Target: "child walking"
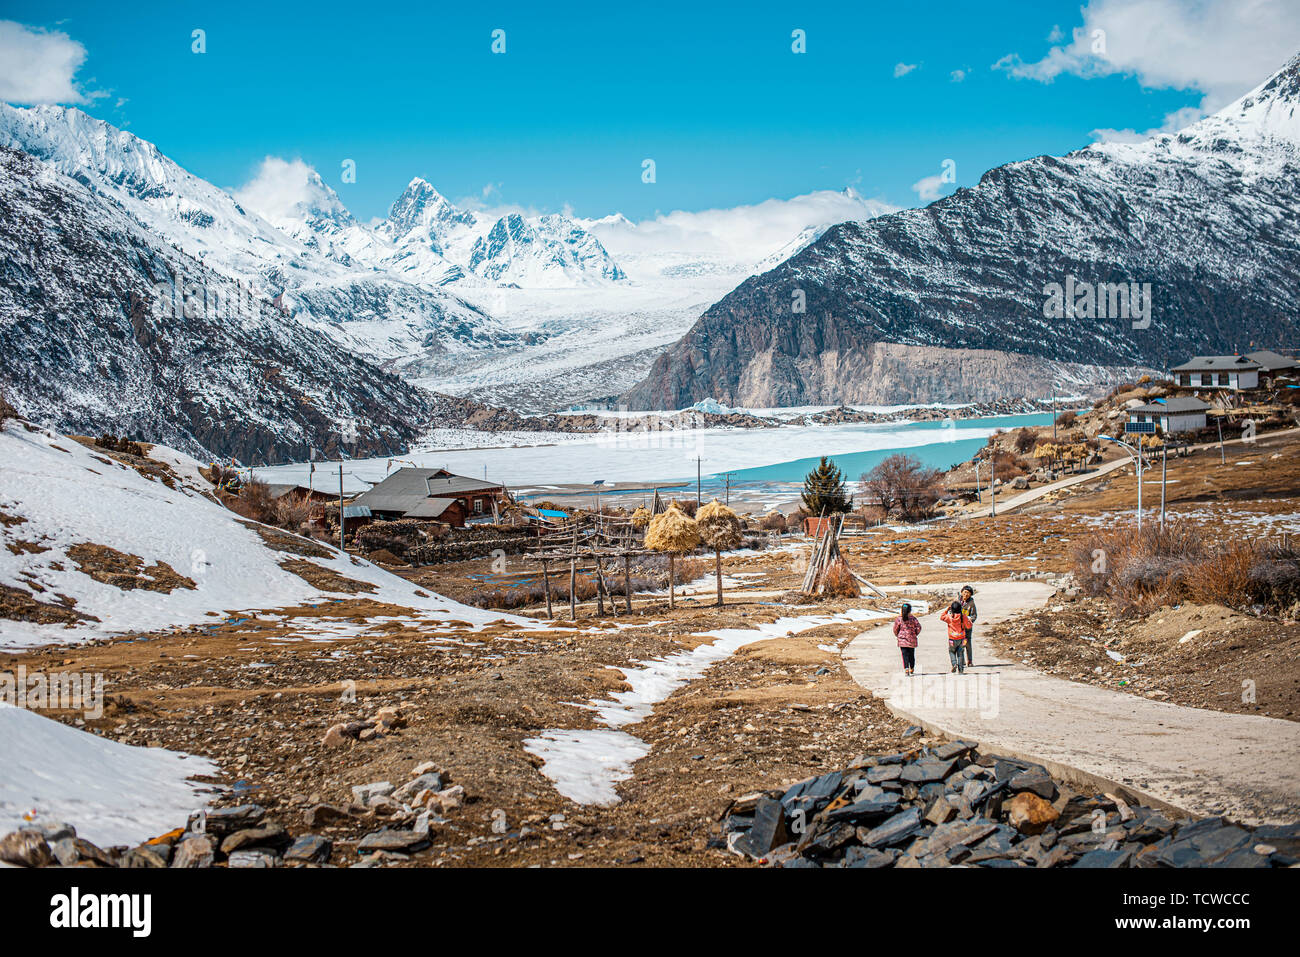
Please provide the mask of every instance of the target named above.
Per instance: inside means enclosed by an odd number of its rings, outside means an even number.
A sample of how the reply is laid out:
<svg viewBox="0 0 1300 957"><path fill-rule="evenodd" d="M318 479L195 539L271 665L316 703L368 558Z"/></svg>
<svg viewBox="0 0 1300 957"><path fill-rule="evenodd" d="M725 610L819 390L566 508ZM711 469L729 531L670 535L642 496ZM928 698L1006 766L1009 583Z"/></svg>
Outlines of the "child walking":
<svg viewBox="0 0 1300 957"><path fill-rule="evenodd" d="M965 642L968 631L972 626L970 620L964 612L960 601L953 601L947 610L940 614L941 620L947 623L950 660L952 673L965 673Z"/></svg>
<svg viewBox="0 0 1300 957"><path fill-rule="evenodd" d="M919 619L914 616L910 604L905 602L901 605L900 613L893 622L893 631L896 636L898 645L901 651L905 675L914 675L915 665L915 657L921 625Z"/></svg>

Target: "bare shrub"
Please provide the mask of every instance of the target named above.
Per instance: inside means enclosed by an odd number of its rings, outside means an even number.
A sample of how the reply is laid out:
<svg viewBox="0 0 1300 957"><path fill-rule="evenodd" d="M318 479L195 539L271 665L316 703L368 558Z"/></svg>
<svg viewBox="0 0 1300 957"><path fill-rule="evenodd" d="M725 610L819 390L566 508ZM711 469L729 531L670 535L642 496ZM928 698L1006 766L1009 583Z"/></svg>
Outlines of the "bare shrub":
<svg viewBox="0 0 1300 957"><path fill-rule="evenodd" d="M1252 586L1252 571L1260 562L1260 547L1253 542L1235 541L1219 546L1192 566L1186 573L1186 582L1196 600L1202 602L1215 602L1229 607L1242 608L1253 603Z"/></svg>
<svg viewBox="0 0 1300 957"><path fill-rule="evenodd" d="M917 458L900 453L885 458L870 471L861 476L862 487L867 497L874 499L887 514L897 512L906 520L929 517L941 495L941 473L934 469L926 468Z"/></svg>
<svg viewBox="0 0 1300 957"><path fill-rule="evenodd" d="M1033 449L1037 441L1037 434L1028 428L1021 428L1016 432L1013 444L1017 452L1022 453L1027 453Z"/></svg>
<svg viewBox="0 0 1300 957"><path fill-rule="evenodd" d="M0 393L0 428L10 419L17 417L18 414L16 410L9 402L3 393Z"/></svg>

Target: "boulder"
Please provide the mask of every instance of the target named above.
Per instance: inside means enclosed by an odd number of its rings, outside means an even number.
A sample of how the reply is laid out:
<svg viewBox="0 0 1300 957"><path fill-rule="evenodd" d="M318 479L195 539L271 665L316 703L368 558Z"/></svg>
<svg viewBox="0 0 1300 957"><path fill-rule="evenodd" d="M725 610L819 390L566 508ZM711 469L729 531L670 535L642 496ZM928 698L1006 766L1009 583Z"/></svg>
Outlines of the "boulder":
<svg viewBox="0 0 1300 957"><path fill-rule="evenodd" d="M298 837L284 854L285 861L298 861L312 863L323 863L329 860L332 850L332 843L329 839L311 834Z"/></svg>
<svg viewBox="0 0 1300 957"><path fill-rule="evenodd" d="M57 860L45 837L39 830L25 828L12 832L0 839L0 860L20 867L43 867L55 865Z"/></svg>
<svg viewBox="0 0 1300 957"><path fill-rule="evenodd" d="M1025 791L1015 796L1003 806L1007 813L1008 822L1022 834L1039 834L1049 825L1056 821L1059 815L1055 808L1047 801L1031 791Z"/></svg>

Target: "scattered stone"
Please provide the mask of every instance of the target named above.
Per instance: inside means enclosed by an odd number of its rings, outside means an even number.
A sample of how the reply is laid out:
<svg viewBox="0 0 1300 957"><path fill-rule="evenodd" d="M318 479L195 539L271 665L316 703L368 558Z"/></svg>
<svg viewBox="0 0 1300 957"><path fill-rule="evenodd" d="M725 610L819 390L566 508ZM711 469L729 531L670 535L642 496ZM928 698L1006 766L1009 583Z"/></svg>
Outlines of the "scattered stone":
<svg viewBox="0 0 1300 957"><path fill-rule="evenodd" d="M346 810L330 804L318 804L308 810L304 816L305 823L310 828L316 828L326 826L348 820L351 816Z"/></svg>
<svg viewBox="0 0 1300 957"><path fill-rule="evenodd" d="M207 868L213 865L215 858L214 844L211 838L205 835L192 835L183 839L176 845L170 867L175 868Z"/></svg>
<svg viewBox="0 0 1300 957"><path fill-rule="evenodd" d="M352 786L352 793L354 802L364 807L369 807L375 799L387 797L394 793L396 787L385 780L364 785Z"/></svg>
<svg viewBox="0 0 1300 957"><path fill-rule="evenodd" d="M420 835L408 830L385 828L365 836L357 846L358 853L363 854L383 851L394 852L408 852L420 849L429 843L428 835Z"/></svg>
<svg viewBox="0 0 1300 957"><path fill-rule="evenodd" d="M262 845L283 846L291 840L283 826L274 822L266 822L262 826L238 831L225 838L220 845L222 853L228 855L240 849Z"/></svg>
<svg viewBox="0 0 1300 957"><path fill-rule="evenodd" d="M275 854L269 850L260 848L246 848L230 854L226 862L229 868L273 868L277 866L278 860Z"/></svg>
<svg viewBox="0 0 1300 957"><path fill-rule="evenodd" d="M213 809L206 812L205 829L219 838L223 838L237 831L257 826L265 816L265 809L257 804L246 804L230 808ZM188 830L195 831L192 824Z"/></svg>
<svg viewBox="0 0 1300 957"><path fill-rule="evenodd" d="M332 842L328 839L320 836L308 834L297 838L285 853L284 857L285 861L299 861L313 863L323 863L328 861L332 851Z"/></svg>

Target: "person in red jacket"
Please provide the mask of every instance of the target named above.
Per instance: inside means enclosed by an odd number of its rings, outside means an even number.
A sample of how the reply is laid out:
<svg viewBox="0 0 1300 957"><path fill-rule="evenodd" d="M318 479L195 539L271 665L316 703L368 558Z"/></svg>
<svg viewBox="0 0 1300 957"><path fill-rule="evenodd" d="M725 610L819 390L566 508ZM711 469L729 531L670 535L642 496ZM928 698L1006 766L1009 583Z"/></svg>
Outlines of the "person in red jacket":
<svg viewBox="0 0 1300 957"><path fill-rule="evenodd" d="M967 631L972 628L972 623L963 610L961 601L954 601L940 616L941 620L947 623L951 672L964 674L965 666L964 654Z"/></svg>
<svg viewBox="0 0 1300 957"><path fill-rule="evenodd" d="M921 625L919 619L911 613L911 605L905 602L901 605L900 613L893 622L893 630L902 654L904 670L906 675L913 675L915 668L915 656Z"/></svg>

